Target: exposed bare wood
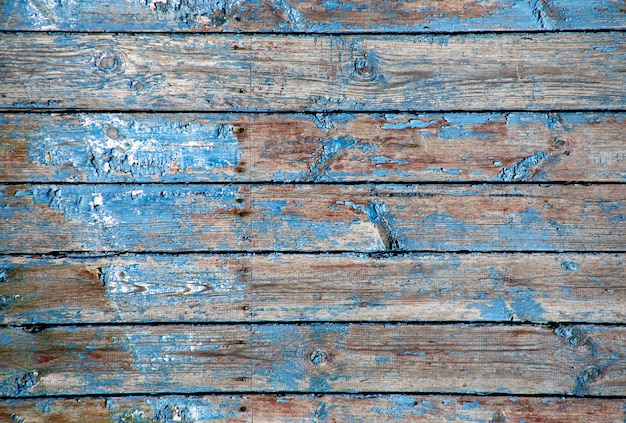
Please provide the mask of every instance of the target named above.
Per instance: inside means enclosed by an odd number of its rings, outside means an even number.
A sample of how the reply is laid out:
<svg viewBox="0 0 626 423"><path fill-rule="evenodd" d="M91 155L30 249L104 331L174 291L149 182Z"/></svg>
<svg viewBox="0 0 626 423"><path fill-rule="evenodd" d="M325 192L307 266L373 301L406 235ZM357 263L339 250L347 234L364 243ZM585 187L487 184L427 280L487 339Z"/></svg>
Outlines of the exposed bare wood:
<svg viewBox="0 0 626 423"><path fill-rule="evenodd" d="M0 394L4 396L181 392L407 392L545 394L605 395L625 395L626 328L616 326L564 326L553 328L536 326L472 325L362 325L340 324L288 325L264 325L148 326L60 327L37 330L18 328L0 328Z"/></svg>
<svg viewBox="0 0 626 423"><path fill-rule="evenodd" d="M425 395L388 395L366 396L334 395L213 395L208 396L114 397L103 399L84 398L79 400L49 399L29 400L25 399L0 401L0 417L3 421L22 420L32 423L68 422L116 423L130 421L144 421L157 423L174 422L212 422L221 421L233 423L256 422L314 422L325 421L343 423L399 420L417 422L445 421L450 422L527 422L560 423L564 421L571 423L624 423L626 402L622 400L560 398L504 397Z"/></svg>
<svg viewBox="0 0 626 423"><path fill-rule="evenodd" d="M30 109L251 111L406 110L516 110L621 109L626 99L626 86L623 33L618 32L602 33L575 33L438 36L278 36L190 35L186 36L142 35L15 34L3 33L0 42L0 65L3 83L0 89L0 110Z"/></svg>
<svg viewBox="0 0 626 423"><path fill-rule="evenodd" d="M0 260L0 324L130 323L159 322L352 321L507 321L556 322L579 321L606 323L621 323L626 319L626 289L621 270L624 266L624 256L604 254L518 254L412 255L377 257L350 254L336 255L242 255L130 256L95 259L41 259L9 257Z"/></svg>
<svg viewBox="0 0 626 423"><path fill-rule="evenodd" d="M121 182L192 182L259 181L263 182L348 181L561 181L622 182L626 177L626 154L622 147L623 135L626 131L625 113L531 113L363 114L343 113L339 114L297 114L291 115L253 114L163 114L6 114L0 116L0 181L11 182L52 181Z"/></svg>

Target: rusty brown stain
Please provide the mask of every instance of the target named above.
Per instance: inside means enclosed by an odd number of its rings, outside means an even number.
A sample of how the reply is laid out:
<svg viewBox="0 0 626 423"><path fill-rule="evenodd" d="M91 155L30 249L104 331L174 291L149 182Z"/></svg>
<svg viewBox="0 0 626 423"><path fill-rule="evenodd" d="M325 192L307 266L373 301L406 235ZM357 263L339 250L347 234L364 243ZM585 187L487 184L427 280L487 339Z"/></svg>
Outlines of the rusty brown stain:
<svg viewBox="0 0 626 423"><path fill-rule="evenodd" d="M473 127L473 132L478 133L482 133L491 135L496 136L500 139L506 139L508 131L508 123L501 121L492 121L490 118L487 123L475 124Z"/></svg>
<svg viewBox="0 0 626 423"><path fill-rule="evenodd" d="M495 2L486 2L471 0L448 2L432 0L415 2L402 2L402 22L404 27L445 18L450 19L458 18L463 20L480 19L496 12L502 7ZM363 0L352 1L354 7L347 10L340 8L333 9L333 20L340 22L347 27L361 27L364 21L372 25L390 25L385 17L394 15L398 13L397 5L389 3L379 3L372 7L373 3ZM322 7L311 7L314 1L310 0L305 5L298 4L298 10L302 15L304 21L314 24L328 22L329 12ZM355 14L353 10L360 10Z"/></svg>

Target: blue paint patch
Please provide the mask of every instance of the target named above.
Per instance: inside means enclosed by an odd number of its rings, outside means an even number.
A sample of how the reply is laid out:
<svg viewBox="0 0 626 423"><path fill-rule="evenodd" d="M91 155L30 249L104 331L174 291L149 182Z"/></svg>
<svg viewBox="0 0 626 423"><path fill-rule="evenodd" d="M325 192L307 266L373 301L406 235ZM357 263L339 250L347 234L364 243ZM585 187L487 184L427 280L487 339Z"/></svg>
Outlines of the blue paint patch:
<svg viewBox="0 0 626 423"><path fill-rule="evenodd" d="M535 298L535 291L529 288L524 288L516 292L511 302L511 307L518 319L526 321L541 321L545 320L543 316L545 311Z"/></svg>
<svg viewBox="0 0 626 423"><path fill-rule="evenodd" d="M301 329L298 327L275 324L272 325L254 326L249 327L255 332L250 341L252 345L264 345L268 343L278 346L285 346L282 352L282 357L277 357L271 362L260 362L254 368L254 375L264 379L267 385L272 387L276 391L296 392L302 390L301 386L309 372L303 366L300 360L295 357L298 349L290 347L304 344L305 342Z"/></svg>
<svg viewBox="0 0 626 423"><path fill-rule="evenodd" d="M474 401L470 402L463 402L462 407L461 405L461 410L471 410L480 409L480 404L477 402L479 401Z"/></svg>
<svg viewBox="0 0 626 423"><path fill-rule="evenodd" d="M419 235L404 241L406 249L417 250L421 249L432 250L441 250L448 251L452 249L459 248L481 250L492 248L489 244L482 245L477 243L469 247L465 241L466 235L470 232L479 232L482 230L480 225L472 225L463 219L459 219L444 213L434 213L419 219L405 223ZM438 233L437 237L427 236L432 231ZM448 234L443 237L442 232Z"/></svg>
<svg viewBox="0 0 626 423"><path fill-rule="evenodd" d="M323 401L319 403L319 404L315 411L314 410L313 416L318 419L326 420L328 417L328 410L327 403Z"/></svg>
<svg viewBox="0 0 626 423"><path fill-rule="evenodd" d="M563 261L561 264L561 266L565 269L569 271L576 271L579 269L578 264L574 263L576 262L567 261Z"/></svg>
<svg viewBox="0 0 626 423"><path fill-rule="evenodd" d="M626 221L626 214L621 213L617 213L614 211L624 209L624 206L620 203L615 203L599 202L598 206L602 215L608 217L611 223L615 223L614 224Z"/></svg>
<svg viewBox="0 0 626 423"><path fill-rule="evenodd" d="M387 163L393 164L404 165L409 164L409 162L404 160L398 160L383 156L371 156L370 159L371 164L374 165L389 164Z"/></svg>
<svg viewBox="0 0 626 423"><path fill-rule="evenodd" d="M547 221L543 220L541 213L533 209L528 209L523 212L514 214L506 224L498 225L497 231L499 239L506 244L508 249L523 250L539 250L550 251L559 250L558 245L554 243L557 236L567 235L567 230L551 220Z"/></svg>
<svg viewBox="0 0 626 423"><path fill-rule="evenodd" d="M506 303L503 299L493 299L489 301L471 302L467 307L477 309L481 312L482 319L489 321L510 321L514 317L512 311L508 307Z"/></svg>
<svg viewBox="0 0 626 423"><path fill-rule="evenodd" d="M331 390L330 386L329 386L327 378L323 377L311 377L308 392L323 393L330 392Z"/></svg>

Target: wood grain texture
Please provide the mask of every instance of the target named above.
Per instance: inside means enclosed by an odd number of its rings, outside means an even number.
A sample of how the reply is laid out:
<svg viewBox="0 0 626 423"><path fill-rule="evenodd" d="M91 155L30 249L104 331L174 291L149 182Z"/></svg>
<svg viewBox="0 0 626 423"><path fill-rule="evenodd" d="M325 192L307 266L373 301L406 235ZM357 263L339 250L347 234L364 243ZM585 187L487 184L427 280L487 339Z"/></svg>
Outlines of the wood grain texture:
<svg viewBox="0 0 626 423"><path fill-rule="evenodd" d="M149 326L59 327L37 331L14 328L0 328L0 395L7 396L137 393L252 392L322 392L487 393L526 394L624 395L626 391L626 331L625 327L581 325L556 327L487 325L364 325L344 324L270 325Z"/></svg>
<svg viewBox="0 0 626 423"><path fill-rule="evenodd" d="M619 32L595 33L428 35L415 36L385 35L378 36L156 35L2 34L0 41L0 66L3 82L0 88L0 110L41 109L208 111L354 111L545 110L620 110L626 101L626 66L623 34Z"/></svg>
<svg viewBox="0 0 626 423"><path fill-rule="evenodd" d="M435 421L458 422L494 422L561 423L565 421L572 423L624 423L626 401L598 399L511 397L496 396L396 395L359 396L351 395L231 395L173 396L136 397L84 398L80 400L48 399L29 400L25 399L0 401L0 419L9 422L11 418L33 423L55 422L78 423L87 421L95 423L144 422L158 423L175 422L214 422L218 421L234 423L272 422L329 422L344 423L386 421L430 422Z"/></svg>
<svg viewBox="0 0 626 423"><path fill-rule="evenodd" d="M626 127L625 113L476 113L408 114L110 114L0 114L0 182L282 182L491 181L559 181L622 182L626 180L626 154L621 146Z"/></svg>
<svg viewBox="0 0 626 423"><path fill-rule="evenodd" d="M0 187L0 246L3 253L96 252L103 251L118 252L273 251L369 251L623 251L626 240L625 201L626 185L577 186L549 185L446 185L178 185L11 185Z"/></svg>
<svg viewBox="0 0 626 423"><path fill-rule="evenodd" d="M87 259L45 259L6 257L0 260L0 324L61 324L173 322L222 322L407 321L411 322L444 321L490 322L499 321L622 323L626 318L626 285L622 278L623 254L500 254L367 256L351 254L330 255L246 255L148 255Z"/></svg>
<svg viewBox="0 0 626 423"><path fill-rule="evenodd" d="M3 0L0 4L0 30L38 31L96 31L127 32L155 31L176 32L198 31L207 32L316 32L331 33L354 32L456 32L473 31L626 29L626 7L621 1L601 0L539 0L522 2L510 0L449 0L444 2L433 0L386 2L375 2L364 0L335 1L305 0L292 1L214 0L147 0L143 1L113 0L100 4L87 1L71 2L46 2L18 0Z"/></svg>

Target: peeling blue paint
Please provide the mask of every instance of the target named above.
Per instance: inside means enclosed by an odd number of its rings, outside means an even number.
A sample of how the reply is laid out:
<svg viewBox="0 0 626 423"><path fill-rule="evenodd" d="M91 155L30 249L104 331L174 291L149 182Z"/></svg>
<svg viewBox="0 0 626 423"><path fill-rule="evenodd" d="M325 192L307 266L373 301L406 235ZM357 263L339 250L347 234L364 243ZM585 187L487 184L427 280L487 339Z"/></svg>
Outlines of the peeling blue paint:
<svg viewBox="0 0 626 423"><path fill-rule="evenodd" d="M314 160L310 167L310 171L304 180L313 181L328 180L328 174L333 163L337 158L340 152L344 151L347 148L358 144L359 140L355 138L346 136L335 138L319 140L322 142L322 151L318 158Z"/></svg>
<svg viewBox="0 0 626 423"><path fill-rule="evenodd" d="M337 129L345 126L356 119L358 115L351 113L317 113L313 115L303 114L295 115L301 119L312 119L318 128L328 132L333 129Z"/></svg>
<svg viewBox="0 0 626 423"><path fill-rule="evenodd" d="M28 153L28 159L43 166L53 166L58 169L55 178L62 181L87 179L91 181L151 181L155 180L175 182L188 180L187 172L192 170L206 180L224 180L229 171L239 165L243 150L231 126L219 121L232 121L232 116L213 117L208 124L199 119L187 119L183 120L144 116L140 119L130 119L118 114L75 114L73 119L64 120L61 126L58 121L47 122L44 118L34 134L37 143L32 143Z"/></svg>
<svg viewBox="0 0 626 423"><path fill-rule="evenodd" d="M438 124L438 121L434 119L432 120L426 120L412 119L407 122L393 123L386 122L380 127L383 129L389 130L393 130L414 129L419 128L421 129L430 127ZM388 114L387 119L394 117Z"/></svg>
<svg viewBox="0 0 626 423"><path fill-rule="evenodd" d="M519 161L510 166L503 168L498 175L497 179L501 181L508 182L520 181L541 180L538 176L533 177L534 169L546 160L548 159L549 155L544 151L540 151Z"/></svg>

